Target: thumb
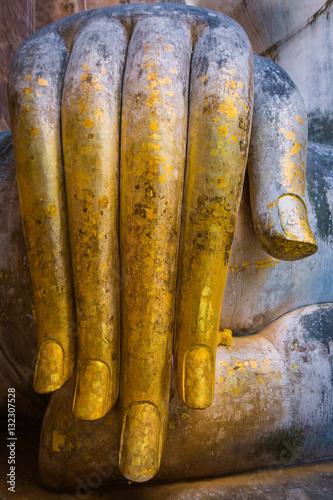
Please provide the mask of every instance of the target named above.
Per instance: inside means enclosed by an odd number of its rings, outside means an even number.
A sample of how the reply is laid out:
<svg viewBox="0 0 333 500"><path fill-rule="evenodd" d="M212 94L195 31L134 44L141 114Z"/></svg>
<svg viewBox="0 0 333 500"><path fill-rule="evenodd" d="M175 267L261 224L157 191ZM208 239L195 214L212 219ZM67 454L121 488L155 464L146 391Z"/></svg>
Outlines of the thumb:
<svg viewBox="0 0 333 500"><path fill-rule="evenodd" d="M305 199L307 132L306 110L298 89L284 70L271 61L255 55L254 60L254 104L252 130L248 163L252 214L255 230L265 251L274 257L284 260L298 260L314 254L318 248L309 225Z"/></svg>

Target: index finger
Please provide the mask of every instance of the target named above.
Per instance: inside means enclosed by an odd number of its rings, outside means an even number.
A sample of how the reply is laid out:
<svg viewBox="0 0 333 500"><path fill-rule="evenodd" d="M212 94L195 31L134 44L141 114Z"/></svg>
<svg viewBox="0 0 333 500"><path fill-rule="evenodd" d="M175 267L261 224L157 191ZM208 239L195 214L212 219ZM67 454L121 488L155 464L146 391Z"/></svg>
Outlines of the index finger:
<svg viewBox="0 0 333 500"><path fill-rule="evenodd" d="M221 308L236 221L243 185L251 124L253 78L251 45L241 28L226 20L229 25L211 29L203 33L195 45L192 61L188 148L178 278L175 341L175 367L178 392L183 402L192 408L205 409L212 403L214 388L216 351L218 343L218 332Z"/></svg>

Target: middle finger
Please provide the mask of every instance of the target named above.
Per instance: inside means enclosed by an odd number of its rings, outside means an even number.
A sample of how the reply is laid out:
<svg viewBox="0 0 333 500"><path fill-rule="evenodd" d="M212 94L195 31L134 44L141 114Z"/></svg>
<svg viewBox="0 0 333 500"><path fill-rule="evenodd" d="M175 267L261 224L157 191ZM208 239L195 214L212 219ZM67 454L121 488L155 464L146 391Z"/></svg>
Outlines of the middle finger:
<svg viewBox="0 0 333 500"><path fill-rule="evenodd" d="M120 467L126 478L144 482L156 473L159 466L167 423L171 362L178 246L185 160L187 117L187 99L191 46L190 30L176 20L151 18L138 23L129 44L124 81L121 140L121 267L123 283L122 302L122 357L121 390L122 425L120 453Z"/></svg>

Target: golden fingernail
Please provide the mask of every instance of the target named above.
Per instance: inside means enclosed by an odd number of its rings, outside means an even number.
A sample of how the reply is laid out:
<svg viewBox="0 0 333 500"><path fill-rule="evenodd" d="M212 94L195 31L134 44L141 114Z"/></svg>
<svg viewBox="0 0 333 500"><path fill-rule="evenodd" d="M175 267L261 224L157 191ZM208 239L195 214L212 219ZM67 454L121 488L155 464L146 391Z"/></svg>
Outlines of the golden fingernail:
<svg viewBox="0 0 333 500"><path fill-rule="evenodd" d="M133 403L125 413L122 430L120 448L120 468L122 473L127 479L138 482L143 482L152 478L158 471L160 462L161 444L161 424L159 410L153 403Z"/></svg>
<svg viewBox="0 0 333 500"><path fill-rule="evenodd" d="M108 366L105 362L98 360L87 360L81 365L77 375L73 404L73 413L76 418L82 420L95 420L104 417L110 408L108 403L109 395L110 374Z"/></svg>
<svg viewBox="0 0 333 500"><path fill-rule="evenodd" d="M214 393L214 376L215 374L212 350L207 346L198 345L189 349L185 355L183 387L184 397L184 401L187 406L198 409L204 409L210 406L212 402Z"/></svg>
<svg viewBox="0 0 333 500"><path fill-rule="evenodd" d="M52 340L48 340L41 344L39 351L35 373L34 382L34 390L38 393L49 393L61 387L63 378L64 366L64 355L62 347L58 342Z"/></svg>
<svg viewBox="0 0 333 500"><path fill-rule="evenodd" d="M298 196L291 194L287 194L280 197L277 204L281 225L286 237L295 247L296 253L298 246L300 252L307 256L316 252L318 247L312 233L309 225L307 211L304 203Z"/></svg>

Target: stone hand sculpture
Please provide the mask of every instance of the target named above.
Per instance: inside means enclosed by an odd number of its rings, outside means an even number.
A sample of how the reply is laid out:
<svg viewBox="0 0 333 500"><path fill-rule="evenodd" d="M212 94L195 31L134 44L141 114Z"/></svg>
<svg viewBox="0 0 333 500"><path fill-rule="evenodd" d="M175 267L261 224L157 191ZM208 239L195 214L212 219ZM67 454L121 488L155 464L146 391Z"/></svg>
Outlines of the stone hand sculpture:
<svg viewBox="0 0 333 500"><path fill-rule="evenodd" d="M72 417L84 421L102 419L115 404L120 390L120 468L124 476L137 482L149 479L158 472L167 429L173 333L176 384L180 398L191 409L206 409L212 404L214 393L216 352L219 341L220 314L248 156L252 215L256 231L264 250L278 259L295 260L314 254L318 248L309 226L305 201L306 116L303 104L295 85L279 67L259 57L252 58L251 46L243 30L230 18L201 9L178 6L132 6L98 9L54 23L29 38L16 53L9 76L9 102L22 215L37 313L39 350L34 385L36 392L49 393L62 387L76 372ZM251 144L249 152L252 112L253 116Z"/></svg>
<svg viewBox="0 0 333 500"><path fill-rule="evenodd" d="M307 159L307 187L306 192L309 220L319 247L318 252L310 258L292 262L272 258L261 248L252 223L247 177L237 219L235 234L221 316L220 328L231 328L234 336L232 345L218 347L215 371L215 393L212 405L203 411L188 408L178 398L174 378L171 387L168 430L160 470L152 481L178 481L224 475L264 467L327 458L333 455L332 413L333 409L332 305L333 299L333 222L331 213L333 148L309 143ZM35 343L36 323L32 299L32 291L21 223L13 154L9 132L0 132L1 223L0 242L4 251L0 256L5 258L0 265L1 272L0 293L2 307L1 336L1 394L6 396L8 387L15 387L17 394L17 415L38 425L45 411L45 397L33 392L32 385L36 354ZM119 426L121 419L118 403L104 418L93 421L77 420L71 412L75 382L75 377L53 394L45 415L40 439L39 462L40 482L49 489L74 489L76 497L81 498L106 481L114 492L112 484L123 478L119 468ZM141 492L131 484L128 494L131 499ZM150 495L159 498L159 486L149 488ZM192 488L188 493L189 498L193 497ZM72 492L63 498L74 497Z"/></svg>

